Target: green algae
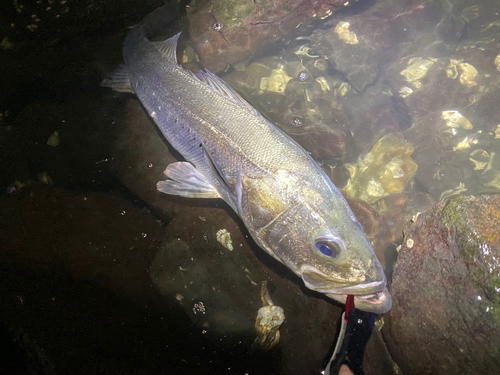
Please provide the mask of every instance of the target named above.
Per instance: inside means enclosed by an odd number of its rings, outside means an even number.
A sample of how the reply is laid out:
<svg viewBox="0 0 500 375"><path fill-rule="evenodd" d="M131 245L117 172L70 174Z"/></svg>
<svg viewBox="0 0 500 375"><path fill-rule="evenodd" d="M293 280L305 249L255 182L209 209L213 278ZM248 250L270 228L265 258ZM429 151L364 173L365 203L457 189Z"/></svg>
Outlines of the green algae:
<svg viewBox="0 0 500 375"><path fill-rule="evenodd" d="M483 196L479 198L460 196L447 201L441 213L440 218L443 225L455 234L456 241L460 246L460 256L469 269L472 278L471 282L480 290L482 290L489 301L489 310L496 322L500 324L500 260L500 251L495 233L497 229L495 217L499 212L495 201L500 201L498 196L487 197Z"/></svg>
<svg viewBox="0 0 500 375"><path fill-rule="evenodd" d="M218 21L222 22L225 27L237 27L241 25L244 20L252 16L256 13L257 9L255 5L252 1L244 0L246 1L236 0L224 0L213 4L212 13L217 17Z"/></svg>

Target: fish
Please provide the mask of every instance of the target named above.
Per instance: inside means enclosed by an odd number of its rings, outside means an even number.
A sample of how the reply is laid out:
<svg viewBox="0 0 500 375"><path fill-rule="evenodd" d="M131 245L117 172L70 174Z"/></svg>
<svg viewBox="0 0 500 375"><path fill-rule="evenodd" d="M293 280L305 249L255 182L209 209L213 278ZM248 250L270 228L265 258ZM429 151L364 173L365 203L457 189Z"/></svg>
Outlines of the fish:
<svg viewBox="0 0 500 375"><path fill-rule="evenodd" d="M176 53L180 32L164 41L150 41L146 36L143 26L139 24L130 31L123 44L123 64L107 76L102 85L118 91L135 93L166 139L185 159L168 165L165 170L166 180L158 182L157 189L163 193L193 198L222 198L241 219L257 245L300 277L306 287L344 304L348 295L354 295L355 307L368 312L383 313L388 312L392 304L385 274L363 229L340 192L306 150L267 119L235 90L220 78L206 69L195 73L179 65Z"/></svg>

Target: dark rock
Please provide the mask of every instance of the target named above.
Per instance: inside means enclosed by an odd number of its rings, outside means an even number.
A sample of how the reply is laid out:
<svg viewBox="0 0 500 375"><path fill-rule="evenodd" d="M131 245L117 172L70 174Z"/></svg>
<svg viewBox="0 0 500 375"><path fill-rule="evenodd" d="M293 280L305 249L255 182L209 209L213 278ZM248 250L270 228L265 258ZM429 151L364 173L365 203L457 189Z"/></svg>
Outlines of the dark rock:
<svg viewBox="0 0 500 375"><path fill-rule="evenodd" d="M393 7L390 12L381 13L379 8L383 6L384 2L377 2L377 5L362 13L351 17L336 17L330 20L320 29L315 30L312 35L313 43L319 47L335 70L342 72L354 89L359 93L363 92L367 86L374 84L379 74L379 66L397 57L395 53L406 38L404 34L395 32L391 27L390 19L394 11L400 6L397 2L393 2Z"/></svg>
<svg viewBox="0 0 500 375"><path fill-rule="evenodd" d="M3 197L0 205L3 225L0 234L0 240L3 250L2 256L22 267L40 272L53 270L60 267L77 279L84 279L105 286L119 295L125 295L140 304L153 300L155 293L149 284L148 274L142 270L148 266L163 236L164 228L152 215L122 198L101 193L78 194L40 184L36 184Z"/></svg>
<svg viewBox="0 0 500 375"><path fill-rule="evenodd" d="M32 185L12 194L0 196L0 217L3 224L0 230L0 274L2 281L0 292L0 343L2 347L2 374L92 374L103 372L110 374L214 374L223 372L230 368L236 373L265 373L269 368L274 373L280 373L279 350L272 354L253 353L244 345L225 345L226 336L208 338L198 328L194 328L183 310L175 301L169 302L150 283L149 266L157 251L165 230L164 226L142 206L120 197L101 193L78 194L42 185ZM9 350L17 351L17 357L4 357ZM9 372L21 368L26 371Z"/></svg>
<svg viewBox="0 0 500 375"><path fill-rule="evenodd" d="M500 250L500 238L497 231L500 215L500 195L464 196L453 198L420 215L417 220L406 227L403 244L395 267L391 289L394 304L388 316L388 323L383 332L392 356L405 374L427 374L438 373L457 374L498 373L500 366L500 301L498 295L500 288L499 264Z"/></svg>
<svg viewBox="0 0 500 375"><path fill-rule="evenodd" d="M324 160L344 160L347 155L351 154L354 148L354 142L351 134L337 127L319 126L315 126L300 132L289 132L288 134L317 159Z"/></svg>
<svg viewBox="0 0 500 375"><path fill-rule="evenodd" d="M365 153L369 152L375 143L386 135L393 133L403 138L401 129L407 126L408 120L406 116L403 120L398 107L397 111L388 86L377 83L373 86L368 87L363 93L359 94L349 93L343 103L343 108L349 119L348 127L354 139L358 152Z"/></svg>
<svg viewBox="0 0 500 375"><path fill-rule="evenodd" d="M418 214L434 206L436 202L429 194L421 192L412 191L400 193L392 194L378 201L374 205L376 209L384 218L391 228L392 238L392 242L397 243L401 243L403 236L403 227Z"/></svg>
<svg viewBox="0 0 500 375"><path fill-rule="evenodd" d="M107 167L111 157L109 150L115 131L115 121L117 115L112 106L103 108L107 100L97 101L89 95L79 95L67 99L63 102L48 100L35 101L28 105L15 115L10 116L1 141L5 157L0 159L0 170L2 170L0 182L2 191L15 184L19 186L26 185L40 180L39 175L43 174L55 184L69 188L89 189L106 191L116 187L116 179ZM58 144L49 145L48 140L54 132L58 133Z"/></svg>
<svg viewBox="0 0 500 375"><path fill-rule="evenodd" d="M1 38L7 37L13 44L13 48L0 54L0 65L9 68L0 70L0 81L2 85L0 92L1 111L8 109L13 116L32 101L50 98L63 102L79 91L93 91L105 74L111 70L120 62L121 52L121 45L127 26L135 25L149 12L162 4L162 0L120 1L112 2L96 2L76 1L71 4L67 1L33 2L15 5L1 5L0 16ZM103 60L108 62L107 72L102 71Z"/></svg>

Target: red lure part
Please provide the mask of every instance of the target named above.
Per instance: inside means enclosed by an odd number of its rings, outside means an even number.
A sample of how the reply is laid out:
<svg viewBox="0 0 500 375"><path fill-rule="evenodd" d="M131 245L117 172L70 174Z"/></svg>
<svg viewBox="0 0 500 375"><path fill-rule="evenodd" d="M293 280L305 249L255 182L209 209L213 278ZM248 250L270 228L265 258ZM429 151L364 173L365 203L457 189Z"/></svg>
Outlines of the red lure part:
<svg viewBox="0 0 500 375"><path fill-rule="evenodd" d="M353 309L355 307L354 304L354 296L352 295L348 295L346 301L345 316L344 320L347 321L349 310Z"/></svg>

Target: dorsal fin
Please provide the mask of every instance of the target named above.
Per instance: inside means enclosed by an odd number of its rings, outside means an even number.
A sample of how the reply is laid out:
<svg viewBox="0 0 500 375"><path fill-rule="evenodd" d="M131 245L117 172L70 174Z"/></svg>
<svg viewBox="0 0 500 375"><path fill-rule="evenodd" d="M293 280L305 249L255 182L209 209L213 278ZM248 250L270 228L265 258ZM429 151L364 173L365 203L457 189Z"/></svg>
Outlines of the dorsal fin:
<svg viewBox="0 0 500 375"><path fill-rule="evenodd" d="M163 57L170 61L174 61L178 65L176 52L177 48L178 40L180 36L181 32L179 33L164 41L151 42L154 46L160 53Z"/></svg>
<svg viewBox="0 0 500 375"><path fill-rule="evenodd" d="M212 90L220 95L245 108L252 112L255 116L262 117L261 113L258 111L251 105L237 92L230 86L217 76L206 69L197 73L194 73L187 69L182 68L188 75L207 86ZM161 55L170 62L174 61L178 64L176 53L177 45L181 32L164 41L151 42Z"/></svg>

